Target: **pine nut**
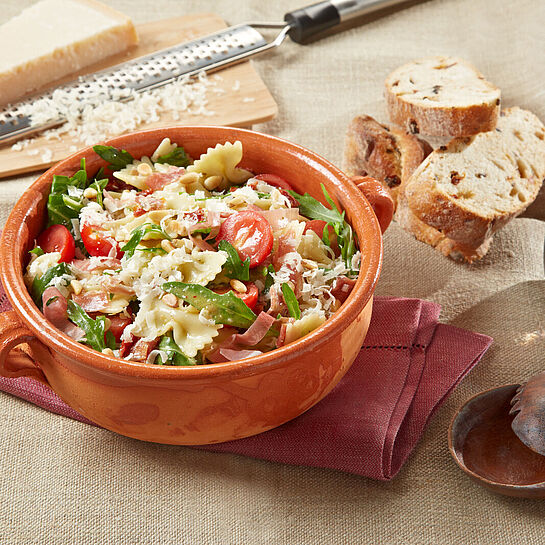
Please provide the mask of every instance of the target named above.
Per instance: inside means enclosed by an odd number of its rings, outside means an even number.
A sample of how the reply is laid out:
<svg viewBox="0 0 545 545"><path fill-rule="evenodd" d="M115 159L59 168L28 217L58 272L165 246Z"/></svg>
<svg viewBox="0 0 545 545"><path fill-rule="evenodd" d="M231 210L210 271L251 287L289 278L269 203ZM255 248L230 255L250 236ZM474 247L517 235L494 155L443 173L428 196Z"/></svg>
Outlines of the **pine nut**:
<svg viewBox="0 0 545 545"><path fill-rule="evenodd" d="M218 175L214 175L216 176L210 176L205 179L204 183L204 187L209 190L211 190L215 189L219 186L222 181L222 177Z"/></svg>
<svg viewBox="0 0 545 545"><path fill-rule="evenodd" d="M182 175L179 179L179 183L186 185L188 185L199 181L200 175L199 173L195 172L190 172Z"/></svg>
<svg viewBox="0 0 545 545"><path fill-rule="evenodd" d="M317 269L318 267L317 263L315 262L307 259L303 259L301 260L304 267L308 269Z"/></svg>
<svg viewBox="0 0 545 545"><path fill-rule="evenodd" d="M175 309L178 305L178 299L175 295L171 293L168 293L164 295L162 299L165 304Z"/></svg>
<svg viewBox="0 0 545 545"><path fill-rule="evenodd" d="M247 287L240 281L236 279L231 279L230 282L230 286L236 291L240 293L246 293L247 291Z"/></svg>
<svg viewBox="0 0 545 545"><path fill-rule="evenodd" d="M110 348L104 348L102 351L102 352L104 355L113 356L114 354L113 350Z"/></svg>
<svg viewBox="0 0 545 545"><path fill-rule="evenodd" d="M72 280L70 283L75 295L79 295L81 292L83 288L82 284L77 280Z"/></svg>
<svg viewBox="0 0 545 545"><path fill-rule="evenodd" d="M152 174L152 169L149 164L145 163L140 163L137 167L138 174L145 176Z"/></svg>
<svg viewBox="0 0 545 545"><path fill-rule="evenodd" d="M174 246L172 244L169 240L163 239L161 242L161 248L166 251L169 252L173 251L174 250Z"/></svg>
<svg viewBox="0 0 545 545"><path fill-rule="evenodd" d="M111 325L111 320L107 317L105 317L104 322L104 326L106 332L110 327Z"/></svg>
<svg viewBox="0 0 545 545"><path fill-rule="evenodd" d="M97 197L98 193L96 189L91 187L89 187L85 189L83 193L83 196L88 199L93 199Z"/></svg>

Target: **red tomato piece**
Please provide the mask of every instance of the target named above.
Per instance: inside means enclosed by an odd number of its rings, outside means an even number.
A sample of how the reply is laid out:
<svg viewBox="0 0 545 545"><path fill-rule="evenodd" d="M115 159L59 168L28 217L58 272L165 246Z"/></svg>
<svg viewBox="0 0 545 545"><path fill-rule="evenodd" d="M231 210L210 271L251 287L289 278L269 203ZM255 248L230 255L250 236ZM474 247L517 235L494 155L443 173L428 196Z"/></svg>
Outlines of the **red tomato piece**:
<svg viewBox="0 0 545 545"><path fill-rule="evenodd" d="M226 287L224 288L216 288L212 291L219 294L224 294L231 291L246 304L249 308L253 310L256 308L258 300L258 294L259 294L257 286L254 283L248 282L243 284L245 284L247 288L247 291L243 293Z"/></svg>
<svg viewBox="0 0 545 545"><path fill-rule="evenodd" d="M216 238L217 241L225 240L231 244L237 251L241 260L250 259L250 268L253 268L262 263L271 252L273 243L273 235L271 226L262 214L253 210L244 210L239 212L232 214L224 221Z"/></svg>
<svg viewBox="0 0 545 545"><path fill-rule="evenodd" d="M307 222L304 229L304 233L310 230L314 231L322 240L323 234L324 228L327 224L324 220L312 220ZM330 224L327 230L331 247L337 256L340 255L340 249L337 240L337 236L332 226Z"/></svg>
<svg viewBox="0 0 545 545"><path fill-rule="evenodd" d="M103 233L103 231L100 227L92 225L85 224L80 227L81 236L84 246L90 255L98 257L102 256L105 257L109 256L113 245L111 240L108 239ZM124 255L116 241L115 245L116 251L116 256L119 260Z"/></svg>
<svg viewBox="0 0 545 545"><path fill-rule="evenodd" d="M108 330L112 333L117 343L121 342L121 337L125 328L132 323L132 317L117 315L113 316L109 316L110 322L110 326Z"/></svg>
<svg viewBox="0 0 545 545"><path fill-rule="evenodd" d="M41 233L37 239L37 245L41 247L46 253L55 252L61 252L60 262L69 262L73 260L75 255L75 241L68 229L62 225L59 224L51 226Z"/></svg>
<svg viewBox="0 0 545 545"><path fill-rule="evenodd" d="M286 180L281 177L274 174L261 174L254 176L255 179L263 181L268 184L272 186L286 190L293 190L292 186Z"/></svg>

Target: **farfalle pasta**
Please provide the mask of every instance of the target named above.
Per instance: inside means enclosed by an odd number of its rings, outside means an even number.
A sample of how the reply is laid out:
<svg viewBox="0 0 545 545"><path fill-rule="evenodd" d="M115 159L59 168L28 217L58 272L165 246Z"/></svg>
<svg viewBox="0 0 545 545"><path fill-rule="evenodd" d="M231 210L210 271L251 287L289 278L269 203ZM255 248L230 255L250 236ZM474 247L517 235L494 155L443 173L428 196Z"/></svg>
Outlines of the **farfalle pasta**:
<svg viewBox="0 0 545 545"><path fill-rule="evenodd" d="M256 174L240 167L243 151L241 142L221 142L193 161L181 146L165 138L150 157L133 158L128 152L105 146L95 146L95 150L109 165L90 177L84 162L71 177L55 176L48 200L48 226L37 238L26 270L25 281L35 301L49 320L72 338L104 353L129 360L159 365L195 365L227 361L258 355L294 341L320 326L341 305L352 289L359 269L360 251L352 229L324 189L325 205L307 194L299 196L286 180L270 173Z"/></svg>

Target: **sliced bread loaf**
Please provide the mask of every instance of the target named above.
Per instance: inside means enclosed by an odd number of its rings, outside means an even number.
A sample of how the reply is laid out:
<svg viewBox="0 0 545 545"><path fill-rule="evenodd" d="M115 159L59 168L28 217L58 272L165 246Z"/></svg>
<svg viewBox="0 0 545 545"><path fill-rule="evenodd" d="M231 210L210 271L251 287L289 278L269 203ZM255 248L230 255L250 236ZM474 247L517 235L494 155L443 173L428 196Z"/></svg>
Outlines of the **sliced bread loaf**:
<svg viewBox="0 0 545 545"><path fill-rule="evenodd" d="M368 175L379 180L387 187L395 201L401 184L406 180L432 150L426 142L398 128L382 125L370 116L362 115L354 118L348 128L345 143L343 166L346 173L351 176L364 176Z"/></svg>
<svg viewBox="0 0 545 545"><path fill-rule="evenodd" d="M518 107L503 111L495 130L470 137L457 139L433 152L413 173L404 188L407 205L415 216L425 224L438 230L445 236L460 244L475 248L485 244L492 234L511 219L519 214L536 198L545 176L545 128L535 115Z"/></svg>
<svg viewBox="0 0 545 545"><path fill-rule="evenodd" d="M500 90L486 80L476 68L462 59L444 56L436 56L415 61L402 66L391 73L386 80L386 99L391 120L411 132L444 137L456 137L472 135L495 128L500 109Z"/></svg>

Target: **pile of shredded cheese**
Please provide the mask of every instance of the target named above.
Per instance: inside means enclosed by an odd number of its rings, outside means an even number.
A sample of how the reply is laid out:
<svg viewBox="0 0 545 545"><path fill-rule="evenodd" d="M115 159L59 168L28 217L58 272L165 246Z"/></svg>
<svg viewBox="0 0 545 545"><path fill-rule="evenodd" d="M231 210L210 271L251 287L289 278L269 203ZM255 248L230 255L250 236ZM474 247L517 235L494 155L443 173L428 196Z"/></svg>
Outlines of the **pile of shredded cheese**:
<svg viewBox="0 0 545 545"><path fill-rule="evenodd" d="M32 121L40 124L49 122L65 117L68 121L59 127L45 132L45 137L50 140L59 140L67 135L85 145L91 145L107 138L136 130L143 125L159 121L163 115L167 114L175 121L179 119L181 114L211 116L215 113L207 108L208 102L207 93L211 92L219 94L225 91L217 86L221 76L208 77L203 71L195 78L183 77L163 87L142 93L137 93L131 90L116 90L109 99L98 85L95 93L90 93L90 99L81 104L72 93L59 89L53 92L51 98L46 97L35 101L22 104L20 109L23 114L31 117ZM35 139L26 139L16 143L11 147L15 151L21 151L27 148ZM41 158L46 162L52 159L52 150L41 150ZM28 150L28 155L38 155L38 150ZM70 152L76 151L76 146L72 146Z"/></svg>

